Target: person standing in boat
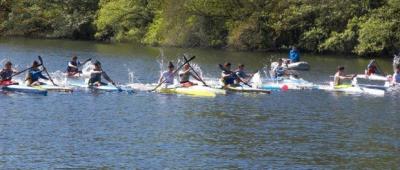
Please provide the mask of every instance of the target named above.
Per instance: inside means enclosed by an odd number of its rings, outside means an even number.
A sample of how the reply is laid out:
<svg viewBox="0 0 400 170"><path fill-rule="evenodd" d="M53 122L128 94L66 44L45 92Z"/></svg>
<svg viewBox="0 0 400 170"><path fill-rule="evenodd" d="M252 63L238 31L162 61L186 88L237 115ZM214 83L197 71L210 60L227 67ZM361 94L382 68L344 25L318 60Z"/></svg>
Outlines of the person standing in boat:
<svg viewBox="0 0 400 170"><path fill-rule="evenodd" d="M224 68L224 69L221 74L221 81L224 86L233 85L235 85L235 80L237 80L237 78L236 74L232 71L231 70L231 63L227 62L226 63L225 62L223 66Z"/></svg>
<svg viewBox="0 0 400 170"><path fill-rule="evenodd" d="M273 77L275 78L282 77L286 75L286 70L284 66L283 65L283 59L279 59L278 61L278 65L277 65L272 69Z"/></svg>
<svg viewBox="0 0 400 170"><path fill-rule="evenodd" d="M39 69L40 65L37 61L34 61L31 68L29 70L25 80L26 80L26 85L31 86L36 86L45 84L45 83L38 81L41 79L49 80L49 78L48 78L42 74L43 69Z"/></svg>
<svg viewBox="0 0 400 170"><path fill-rule="evenodd" d="M163 84L170 85L174 84L174 80L175 76L174 71L175 73L175 67L172 62L169 62L168 66L168 70L162 73L161 77L160 77L158 82L159 84L163 82L165 83Z"/></svg>
<svg viewBox="0 0 400 170"><path fill-rule="evenodd" d="M102 70L101 63L98 61L97 61L93 64L94 66L93 70L91 70L90 74L90 78L88 84L90 86L98 86L107 85L107 83L102 82L102 77L103 77L109 82L115 86L116 86L115 82L111 80L107 74Z"/></svg>
<svg viewBox="0 0 400 170"><path fill-rule="evenodd" d="M289 57L290 63L295 63L300 61L300 56L299 52L296 47L292 47L292 48L289 53Z"/></svg>
<svg viewBox="0 0 400 170"><path fill-rule="evenodd" d="M344 71L345 69L346 68L342 66L338 66L337 71L334 76L334 85L337 86L344 84L341 82L344 80L352 80L355 76L356 78L356 74L354 75L345 75Z"/></svg>
<svg viewBox="0 0 400 170"><path fill-rule="evenodd" d="M19 84L16 82L12 81L12 75L15 73L17 73L17 70L13 68L12 67L12 63L9 61L5 63L4 67L0 72L0 85L4 85Z"/></svg>
<svg viewBox="0 0 400 170"><path fill-rule="evenodd" d="M179 72L180 82L181 86L185 87L189 87L194 85L198 85L197 84L190 81L190 77L192 77L197 80L200 81L201 81L201 79L195 75L190 71L190 66L189 64L185 64L185 65L181 71Z"/></svg>
<svg viewBox="0 0 400 170"><path fill-rule="evenodd" d="M238 80L240 80L236 83L239 84L241 82L243 82L248 83L252 77L252 75L248 74L244 71L245 67L245 65L244 64L240 64L239 63L238 68L235 72L236 75Z"/></svg>

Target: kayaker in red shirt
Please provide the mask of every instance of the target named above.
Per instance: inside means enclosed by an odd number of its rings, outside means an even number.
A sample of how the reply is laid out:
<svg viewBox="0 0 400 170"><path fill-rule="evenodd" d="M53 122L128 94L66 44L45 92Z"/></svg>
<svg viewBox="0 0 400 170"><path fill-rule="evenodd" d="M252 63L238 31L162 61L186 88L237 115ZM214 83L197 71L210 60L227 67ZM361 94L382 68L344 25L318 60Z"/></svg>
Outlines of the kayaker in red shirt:
<svg viewBox="0 0 400 170"><path fill-rule="evenodd" d="M373 60L371 60L367 67L366 73L369 77L371 74L378 74L380 73L378 68L376 64L376 62L373 58Z"/></svg>
<svg viewBox="0 0 400 170"><path fill-rule="evenodd" d="M4 67L0 72L0 85L6 85L19 84L16 82L12 81L12 75L18 72L17 71L17 70L13 68L12 69L12 64L9 60L4 66Z"/></svg>

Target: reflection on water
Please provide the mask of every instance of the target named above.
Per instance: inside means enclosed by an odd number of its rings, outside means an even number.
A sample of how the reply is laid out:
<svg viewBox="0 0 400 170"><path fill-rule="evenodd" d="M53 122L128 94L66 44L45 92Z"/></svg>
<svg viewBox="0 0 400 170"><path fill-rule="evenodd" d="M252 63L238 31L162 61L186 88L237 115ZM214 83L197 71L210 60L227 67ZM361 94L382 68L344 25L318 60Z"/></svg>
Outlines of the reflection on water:
<svg viewBox="0 0 400 170"><path fill-rule="evenodd" d="M196 98L185 96L140 92L134 94L77 92L70 94L51 93L47 96L41 96L18 94L0 94L0 169L106 168L115 169L165 169L206 169L219 168L264 169L268 168L297 169L323 169L327 168L346 169L395 169L400 167L400 136L399 93L393 92L383 97L331 93L315 91L291 91L266 95L230 94L213 98ZM8 56L21 70L39 55L44 58L47 68L53 72L57 70L63 71L71 55L76 54L83 60L90 57L102 61L104 68L112 78L121 83L135 82L152 83L156 81L160 73L160 49L123 44L106 44L90 42L52 40L2 39L0 43L0 56ZM218 77L220 72L216 64L227 61L245 64L250 72L263 68L270 63L270 57L286 57L286 54L256 52L252 53L203 49L186 49L162 48L165 63L171 60L177 62L177 57L185 53L196 56L195 63L207 78L214 79ZM305 55L301 57L312 65L311 72L301 72L302 78L317 83L328 82L337 65L345 65L349 72L362 72L369 60L364 59L354 59L347 57ZM387 73L391 71L391 59L379 59L379 63Z"/></svg>

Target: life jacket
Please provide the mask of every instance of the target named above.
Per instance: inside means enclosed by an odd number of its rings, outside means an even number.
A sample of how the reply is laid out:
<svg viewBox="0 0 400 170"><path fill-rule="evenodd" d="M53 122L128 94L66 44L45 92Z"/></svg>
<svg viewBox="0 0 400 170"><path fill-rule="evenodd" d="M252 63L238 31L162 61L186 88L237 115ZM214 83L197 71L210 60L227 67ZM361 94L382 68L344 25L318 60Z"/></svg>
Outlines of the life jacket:
<svg viewBox="0 0 400 170"><path fill-rule="evenodd" d="M376 74L377 72L377 67L373 65L369 66L367 71L367 75Z"/></svg>
<svg viewBox="0 0 400 170"><path fill-rule="evenodd" d="M2 80L11 80L10 76L11 77L13 73L13 72L14 71L10 70L3 69L2 71L1 69L0 76Z"/></svg>
<svg viewBox="0 0 400 170"><path fill-rule="evenodd" d="M67 68L67 72L69 73L74 72L74 73L79 72L78 68L76 68L68 66ZM69 64L73 65L74 66L78 67L79 62L70 61Z"/></svg>

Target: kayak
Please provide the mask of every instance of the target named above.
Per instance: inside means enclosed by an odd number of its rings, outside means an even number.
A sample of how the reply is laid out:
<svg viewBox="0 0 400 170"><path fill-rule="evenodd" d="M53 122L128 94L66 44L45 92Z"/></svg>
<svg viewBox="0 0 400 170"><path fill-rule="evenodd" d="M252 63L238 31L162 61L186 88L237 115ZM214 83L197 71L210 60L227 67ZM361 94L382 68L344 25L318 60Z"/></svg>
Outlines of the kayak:
<svg viewBox="0 0 400 170"><path fill-rule="evenodd" d="M133 89L124 87L117 87L111 84L96 86L90 86L83 80L74 80L72 81L71 80L67 81L68 86L69 85L77 88L88 89L103 91L112 92L123 92L121 91L133 92Z"/></svg>
<svg viewBox="0 0 400 170"><path fill-rule="evenodd" d="M385 90L363 87L356 85L346 84L335 86L334 87L333 82L330 82L330 85L326 86L319 86L319 89L322 90L328 91L341 92L353 94L366 94L382 96L385 94Z"/></svg>
<svg viewBox="0 0 400 170"><path fill-rule="evenodd" d="M43 88L37 86L33 87L24 85L9 85L7 86L3 86L2 89L6 91L18 92L27 93L38 94L43 95L47 95L47 90Z"/></svg>
<svg viewBox="0 0 400 170"><path fill-rule="evenodd" d="M214 88L201 85L196 85L188 87L183 87L179 85L163 85L158 88L154 91L161 93L170 94L178 94L195 96L204 97L214 97L218 95L222 95L226 94L226 90ZM157 85L158 84L146 84L134 83L127 86L137 90L145 91L149 91L154 89Z"/></svg>
<svg viewBox="0 0 400 170"><path fill-rule="evenodd" d="M358 73L357 78L371 80L382 81L386 81L389 79L385 76L384 76L377 74L365 75L367 74L359 74Z"/></svg>
<svg viewBox="0 0 400 170"><path fill-rule="evenodd" d="M264 83L256 87L263 89L272 90L294 90L313 89L318 89L318 86L310 82L306 81L302 79L298 79L291 76L286 78L269 79L265 81L264 82Z"/></svg>
<svg viewBox="0 0 400 170"><path fill-rule="evenodd" d="M309 66L308 62L303 61L299 61L301 62L291 63L286 66L286 64L283 64L283 66L291 70L301 70L305 71L310 70L310 64ZM275 68L278 64L278 62L272 62L271 64L271 68Z"/></svg>
<svg viewBox="0 0 400 170"><path fill-rule="evenodd" d="M209 97L214 97L218 94L226 94L226 91L222 89L217 89L209 87L198 85L194 85L196 86L184 87L179 87L174 86L170 87L162 87L157 89L158 92L162 93L166 93L179 94L196 96Z"/></svg>
<svg viewBox="0 0 400 170"><path fill-rule="evenodd" d="M73 91L72 87L65 86L61 86L49 85L45 84L47 85L33 86L34 87L44 89L49 91L64 92L71 92Z"/></svg>
<svg viewBox="0 0 400 170"><path fill-rule="evenodd" d="M261 89L260 88L246 87L242 85L240 86L231 86L221 87L221 88L226 90L229 91L234 92L251 93L261 93L270 94L271 92L271 90Z"/></svg>

